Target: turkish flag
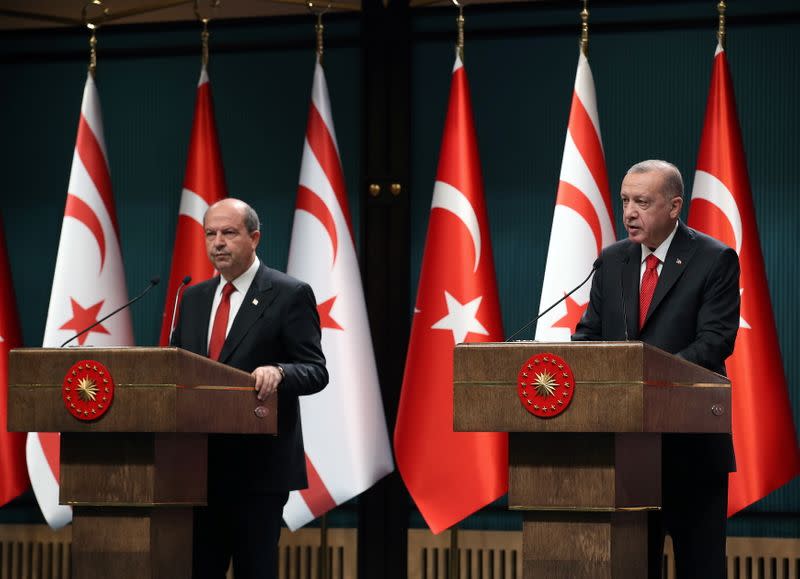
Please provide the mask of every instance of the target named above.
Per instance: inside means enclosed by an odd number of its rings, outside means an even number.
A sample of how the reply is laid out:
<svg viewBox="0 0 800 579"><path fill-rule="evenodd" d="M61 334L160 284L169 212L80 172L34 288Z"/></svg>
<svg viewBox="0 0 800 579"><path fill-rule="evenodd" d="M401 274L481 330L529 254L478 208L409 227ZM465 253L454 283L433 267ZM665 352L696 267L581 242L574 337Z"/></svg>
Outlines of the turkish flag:
<svg viewBox="0 0 800 579"><path fill-rule="evenodd" d="M322 331L322 347L327 363L330 381L324 390L312 396L299 397L309 484L307 489L291 492L283 514L288 527L293 531L364 491L394 469L354 239L353 229L324 70L318 59L315 68L286 273L310 283L317 299Z"/></svg>
<svg viewBox="0 0 800 579"><path fill-rule="evenodd" d="M397 465L407 488L431 530L438 534L506 493L508 484L508 439L505 433L470 433L453 431L453 349L457 343L500 341L503 333L481 171L466 73L458 57L453 70L450 96L433 197L394 439Z"/></svg>
<svg viewBox="0 0 800 579"><path fill-rule="evenodd" d="M174 315L177 308L176 293L183 279L188 275L197 283L213 276L214 270L206 253L203 220L206 208L227 196L223 167L214 117L212 93L206 67L202 66L197 89L193 124L176 231L170 275L167 289L159 344L168 345Z"/></svg>
<svg viewBox="0 0 800 579"><path fill-rule="evenodd" d="M2 224L2 219L0 219L0 507L12 500L26 490L29 485L25 459L25 433L7 432L8 374L8 353L12 349L20 346L22 342L10 267Z"/></svg>
<svg viewBox="0 0 800 579"><path fill-rule="evenodd" d="M546 264L542 288L539 311L543 311L562 298L585 278L602 249L615 241L614 222L597 107L594 80L585 54L581 50L575 80ZM586 284L563 302L541 317L537 324L535 338L540 341L569 341L589 301L590 284Z"/></svg>
<svg viewBox="0 0 800 579"><path fill-rule="evenodd" d="M64 342L105 315L125 304L128 300L113 193L104 139L101 109L95 82L90 72L85 86L60 238L43 343L43 347L58 347ZM29 433L26 448L29 477L41 511L50 526L57 529L71 521L71 507L59 504L59 433ZM130 309L125 309L79 337L78 345L105 347L134 345Z"/></svg>
<svg viewBox="0 0 800 579"><path fill-rule="evenodd" d="M725 364L732 384L732 424L737 471L730 475L728 510L730 516L790 481L800 470L800 455L765 272L731 78L724 49L717 46L689 213L689 225L716 238L737 250L741 264L741 320L734 351Z"/></svg>

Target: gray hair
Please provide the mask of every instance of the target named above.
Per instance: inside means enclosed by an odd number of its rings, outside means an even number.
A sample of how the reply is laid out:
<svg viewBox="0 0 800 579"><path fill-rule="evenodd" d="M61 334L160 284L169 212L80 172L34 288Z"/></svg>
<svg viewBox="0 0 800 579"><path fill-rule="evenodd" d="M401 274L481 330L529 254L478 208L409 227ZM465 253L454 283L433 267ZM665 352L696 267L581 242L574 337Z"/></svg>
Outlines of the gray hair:
<svg viewBox="0 0 800 579"><path fill-rule="evenodd" d="M242 211L244 224L248 233L251 234L256 231L260 231L260 221L257 213L249 204L239 199L229 197L216 202L207 208L203 216L203 224L205 227L206 217L208 211L220 204L233 204Z"/></svg>
<svg viewBox="0 0 800 579"><path fill-rule="evenodd" d="M256 231L260 231L260 221L257 213L249 204L245 204L244 213L244 223L247 229L248 233L252 234L252 233Z"/></svg>
<svg viewBox="0 0 800 579"><path fill-rule="evenodd" d="M662 192L668 200L677 197L683 197L684 188L681 174L678 168L673 164L663 160L654 160L650 159L635 164L628 170L626 174L636 174L654 172L662 173L663 179L663 183Z"/></svg>

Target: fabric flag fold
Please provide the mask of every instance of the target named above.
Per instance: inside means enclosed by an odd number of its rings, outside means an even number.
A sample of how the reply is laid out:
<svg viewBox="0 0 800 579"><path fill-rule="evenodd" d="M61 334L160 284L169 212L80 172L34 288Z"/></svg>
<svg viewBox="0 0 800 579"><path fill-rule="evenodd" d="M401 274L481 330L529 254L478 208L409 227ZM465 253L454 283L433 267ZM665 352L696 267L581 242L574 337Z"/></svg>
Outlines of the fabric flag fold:
<svg viewBox="0 0 800 579"><path fill-rule="evenodd" d="M7 431L8 389L8 355L9 351L22 345L22 340L10 267L2 220L0 216L0 506L4 505L24 492L29 485L25 459L25 433Z"/></svg>
<svg viewBox="0 0 800 579"><path fill-rule="evenodd" d="M433 196L394 438L397 464L406 486L425 520L434 534L443 531L504 494L508 485L507 434L453 432L453 349L460 342L502 341L503 331L478 150L466 72L458 56L453 70L450 95Z"/></svg>
<svg viewBox="0 0 800 579"><path fill-rule="evenodd" d="M330 378L328 386L320 393L299 398L310 488L291 493L284 511L284 518L290 530L295 530L367 489L394 469L367 315L349 208L324 71L318 60L315 69L288 259L287 273L311 284L317 299L322 331L322 348L326 358Z"/></svg>
<svg viewBox="0 0 800 579"><path fill-rule="evenodd" d="M565 295L585 278L602 249L615 241L613 212L602 143L593 76L586 56L581 50L576 74L546 263L539 310L543 311ZM541 341L568 341L588 304L590 284L586 285L542 317L537 323L535 339Z"/></svg>
<svg viewBox="0 0 800 579"><path fill-rule="evenodd" d="M194 282L206 280L214 275L214 269L207 257L203 224L203 217L208 207L227 196L224 173L216 127L211 86L206 67L202 66L197 88L193 122L183 188L181 196L169 281L167 288L159 343L163 346L168 345L173 315L177 307L175 301L177 289L188 274Z"/></svg>
<svg viewBox="0 0 800 579"><path fill-rule="evenodd" d="M105 144L99 98L93 76L89 74L85 86L60 238L43 343L43 347L56 347L103 316L126 303L128 298L119 239L119 232ZM59 504L59 433L30 433L27 438L26 451L29 476L41 511L50 526L59 529L71 521L71 507ZM105 347L134 345L130 311L125 309L78 338L77 345Z"/></svg>
<svg viewBox="0 0 800 579"><path fill-rule="evenodd" d="M688 220L689 225L717 238L738 251L741 265L741 319L734 352L725 364L732 386L732 427L737 470L729 476L728 516L757 501L789 481L800 472L800 455L767 282L747 170L747 165L735 103L735 97L725 51L718 45L715 55Z"/></svg>

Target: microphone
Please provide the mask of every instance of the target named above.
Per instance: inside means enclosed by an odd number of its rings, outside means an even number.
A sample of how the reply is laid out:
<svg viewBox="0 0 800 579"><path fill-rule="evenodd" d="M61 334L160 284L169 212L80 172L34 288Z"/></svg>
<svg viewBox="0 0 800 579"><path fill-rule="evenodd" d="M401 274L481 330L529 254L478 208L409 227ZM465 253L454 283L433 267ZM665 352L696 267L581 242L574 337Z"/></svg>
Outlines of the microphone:
<svg viewBox="0 0 800 579"><path fill-rule="evenodd" d="M627 324L627 318L626 305L624 293L624 272L625 268L624 266L628 264L629 260L629 256L625 256L622 261L623 267L621 271L620 277L620 281L621 297L623 318L624 328L624 335L625 341L629 341L629 338Z"/></svg>
<svg viewBox="0 0 800 579"><path fill-rule="evenodd" d="M175 328L176 317L178 304L182 289L191 282L192 278L187 274L182 280L176 291L176 294L174 302L169 334L168 345L172 344L172 339Z"/></svg>
<svg viewBox="0 0 800 579"><path fill-rule="evenodd" d="M60 345L62 348L69 343L109 318L116 314L120 311L128 307L140 299L152 289L156 285L160 282L160 277L156 276L150 279L150 281L148 285L140 294L123 305L79 332Z"/></svg>
<svg viewBox="0 0 800 579"><path fill-rule="evenodd" d="M598 269L602 266L602 257L598 257L594 262L591 270L585 279L578 285L546 309L538 314L535 318L531 320L506 339L505 342L509 342L516 336L536 322L555 307L582 287L583 287L595 272Z"/></svg>

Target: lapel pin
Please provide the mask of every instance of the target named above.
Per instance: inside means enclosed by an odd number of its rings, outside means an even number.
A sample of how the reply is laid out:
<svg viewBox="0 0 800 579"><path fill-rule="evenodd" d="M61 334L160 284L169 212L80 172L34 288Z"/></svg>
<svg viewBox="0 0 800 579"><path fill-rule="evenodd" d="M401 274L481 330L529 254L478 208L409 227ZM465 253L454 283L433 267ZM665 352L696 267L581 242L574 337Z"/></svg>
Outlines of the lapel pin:
<svg viewBox="0 0 800 579"><path fill-rule="evenodd" d="M682 265L682 260L680 258L676 258L676 264L678 265Z"/></svg>
<svg viewBox="0 0 800 579"><path fill-rule="evenodd" d="M252 301L252 305L257 306L259 302L257 298L254 298Z"/></svg>

